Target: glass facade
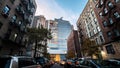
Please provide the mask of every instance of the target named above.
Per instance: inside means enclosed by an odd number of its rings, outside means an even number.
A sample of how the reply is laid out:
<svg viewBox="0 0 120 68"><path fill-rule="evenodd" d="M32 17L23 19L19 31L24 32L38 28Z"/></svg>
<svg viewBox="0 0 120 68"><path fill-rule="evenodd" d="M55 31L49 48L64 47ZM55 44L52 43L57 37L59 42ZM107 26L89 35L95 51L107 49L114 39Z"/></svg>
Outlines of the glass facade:
<svg viewBox="0 0 120 68"><path fill-rule="evenodd" d="M72 27L70 23L69 22L69 21L62 20L62 18L58 19L56 19L54 20L58 22L58 46L62 53L63 51L65 53L67 50L67 39L72 29Z"/></svg>
<svg viewBox="0 0 120 68"><path fill-rule="evenodd" d="M51 30L53 38L48 42L48 46L49 48L48 52L51 54L55 54L58 55L59 54L60 55L60 59L62 60L66 58L65 57L67 50L67 39L72 29L72 26L69 21L64 20L61 18L59 19L55 19L56 25L55 26L55 31L54 28L53 30L54 26L49 26ZM51 23L51 25L54 25L55 23Z"/></svg>

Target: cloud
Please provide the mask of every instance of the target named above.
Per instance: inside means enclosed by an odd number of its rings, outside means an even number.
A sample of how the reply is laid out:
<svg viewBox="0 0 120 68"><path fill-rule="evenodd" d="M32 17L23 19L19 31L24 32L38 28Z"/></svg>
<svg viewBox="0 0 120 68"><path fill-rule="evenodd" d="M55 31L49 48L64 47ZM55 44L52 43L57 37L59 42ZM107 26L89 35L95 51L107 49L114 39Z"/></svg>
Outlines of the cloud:
<svg viewBox="0 0 120 68"><path fill-rule="evenodd" d="M44 15L45 16L47 20L57 18L63 17L64 20L70 21L71 24L74 25L74 26L76 30L76 23L79 16L79 14L78 13L74 13L73 10L67 9L62 8L59 4L56 4L58 3L54 0L36 0L37 6L36 14L34 15Z"/></svg>

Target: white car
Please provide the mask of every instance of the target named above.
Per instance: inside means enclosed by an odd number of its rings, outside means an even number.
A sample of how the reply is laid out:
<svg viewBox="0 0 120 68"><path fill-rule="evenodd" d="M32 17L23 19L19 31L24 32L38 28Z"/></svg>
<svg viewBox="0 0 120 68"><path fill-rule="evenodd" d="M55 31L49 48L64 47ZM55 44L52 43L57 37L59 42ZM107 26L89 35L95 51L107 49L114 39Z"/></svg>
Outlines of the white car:
<svg viewBox="0 0 120 68"><path fill-rule="evenodd" d="M0 57L0 68L42 68L40 67L41 66L36 64L36 63L32 57L26 57L26 56L2 56L2 57ZM29 66L29 67L26 67ZM39 67L38 67L39 66Z"/></svg>

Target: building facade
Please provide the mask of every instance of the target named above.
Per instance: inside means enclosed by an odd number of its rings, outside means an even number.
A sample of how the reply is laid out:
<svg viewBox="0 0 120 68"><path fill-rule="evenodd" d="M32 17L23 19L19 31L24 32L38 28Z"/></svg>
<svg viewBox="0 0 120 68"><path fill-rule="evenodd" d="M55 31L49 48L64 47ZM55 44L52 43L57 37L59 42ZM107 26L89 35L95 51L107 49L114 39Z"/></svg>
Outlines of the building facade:
<svg viewBox="0 0 120 68"><path fill-rule="evenodd" d="M92 0L89 0L86 5L78 20L77 23L78 30L79 36L79 41L82 48L83 41L87 38L92 39L90 40L95 40L96 44L100 44L99 45L103 43L104 41L103 35L102 34L101 29L95 14L92 3Z"/></svg>
<svg viewBox="0 0 120 68"><path fill-rule="evenodd" d="M54 51L56 49L57 50L58 49L58 27L57 26L58 23L55 21L54 20L48 20L47 22L48 22L48 29L51 31L52 39L51 40L48 40L48 47L49 47L48 51L50 54L53 54ZM54 54L55 54L55 53Z"/></svg>
<svg viewBox="0 0 120 68"><path fill-rule="evenodd" d="M57 49L61 52L58 54L64 54L67 53L67 39L72 29L72 26L69 21L64 20L61 18L59 19L55 19L56 22L58 22L58 26L57 24L58 30L58 43L59 49ZM65 54L63 58L63 55L61 56L62 58L60 59L65 59Z"/></svg>
<svg viewBox="0 0 120 68"><path fill-rule="evenodd" d="M42 25L44 27L42 28L47 28L46 25L47 25L46 22L46 18L42 15L38 16L35 16L32 24L32 28L41 28Z"/></svg>
<svg viewBox="0 0 120 68"><path fill-rule="evenodd" d="M70 56L68 55L73 53L73 56L76 57L80 58L81 57L81 53L80 50L81 52L80 47L78 38L78 34L77 30L72 30L67 40L67 50L68 56ZM69 53L70 51L71 53ZM72 51L73 52L71 52L71 51Z"/></svg>
<svg viewBox="0 0 120 68"><path fill-rule="evenodd" d="M120 20L119 21L120 17L120 9L119 11L120 7L120 0L93 0L94 10L97 18L99 22L100 26L101 27L105 42L103 44L103 50L105 53L106 54L102 56L106 59L107 58L119 58L120 56L120 46L119 46L120 44L119 39L120 41L119 37L120 39L120 22L119 24Z"/></svg>
<svg viewBox="0 0 120 68"><path fill-rule="evenodd" d="M55 61L58 61L57 59L60 58L59 61L64 59L66 59L66 56L65 58L67 51L67 39L72 29L72 27L70 23L68 22L70 21L63 20L61 17L60 19L50 20L47 21L49 31L50 30L52 34L52 38L53 37L51 40L48 40L48 48L49 46L48 51L51 55L58 56L53 58L57 60Z"/></svg>
<svg viewBox="0 0 120 68"><path fill-rule="evenodd" d="M89 0L87 4L79 18L77 22L78 29L79 33L80 42L82 43L83 40L81 40L85 38L83 37L89 37L91 39L96 41L96 44L100 45L101 47L100 49L102 53L104 52L104 55L103 53L102 55L103 59L114 58L118 58L120 57L119 53L120 55L120 51L119 48L120 50L119 43L120 45L119 39L120 35L119 31L120 33L120 28L117 26L120 26L118 18L119 20L120 16L120 12L119 8L120 10L119 4L120 6L120 1L118 0ZM83 31L86 30L86 32ZM81 46L82 48L82 45Z"/></svg>
<svg viewBox="0 0 120 68"><path fill-rule="evenodd" d="M46 25L47 21L46 23L46 18L42 15L38 16L35 16L33 22L31 26L31 28L38 28L36 29L41 28L44 27L42 28L47 28ZM40 57L44 56L44 55L47 50L47 40L43 40L45 41L40 41L39 40L38 45L40 44L42 46L37 47L36 51L37 49L36 53L36 56L34 57ZM34 48L35 50L35 42L31 44L29 44L29 45L28 49L29 47L28 51L28 55L32 56L33 57L35 52Z"/></svg>
<svg viewBox="0 0 120 68"><path fill-rule="evenodd" d="M30 25L35 13L36 9L36 5L35 0L1 0L0 3L0 55L25 55L26 47L26 41L24 37L24 35L25 35L27 31L27 27Z"/></svg>

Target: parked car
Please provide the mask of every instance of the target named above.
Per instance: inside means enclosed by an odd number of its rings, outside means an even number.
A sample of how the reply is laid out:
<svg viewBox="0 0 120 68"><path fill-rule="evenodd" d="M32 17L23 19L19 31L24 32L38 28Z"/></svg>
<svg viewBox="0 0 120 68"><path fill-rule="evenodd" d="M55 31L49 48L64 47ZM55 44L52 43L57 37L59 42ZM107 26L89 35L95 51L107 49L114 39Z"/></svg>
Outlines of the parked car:
<svg viewBox="0 0 120 68"><path fill-rule="evenodd" d="M118 66L120 66L120 60L118 59L109 59L107 60L114 64Z"/></svg>
<svg viewBox="0 0 120 68"><path fill-rule="evenodd" d="M93 60L87 59L83 59L85 60L81 60L80 63L80 67L83 68L100 68L98 64L96 64Z"/></svg>
<svg viewBox="0 0 120 68"><path fill-rule="evenodd" d="M28 66L34 65L34 67L31 68L37 68L35 67L38 66L33 58L24 56L1 56L0 59L0 68L20 68ZM39 66L39 68L40 68L40 67ZM35 65L36 65L36 66L35 66Z"/></svg>
<svg viewBox="0 0 120 68"><path fill-rule="evenodd" d="M42 67L47 63L50 61L46 58L44 57L38 57L34 59L36 60L36 62L40 64Z"/></svg>
<svg viewBox="0 0 120 68"><path fill-rule="evenodd" d="M81 68L120 68L120 66L115 64L115 62L113 62L106 60L101 60L99 61L98 59L92 60L94 59L86 59L88 60L83 60L80 64Z"/></svg>

